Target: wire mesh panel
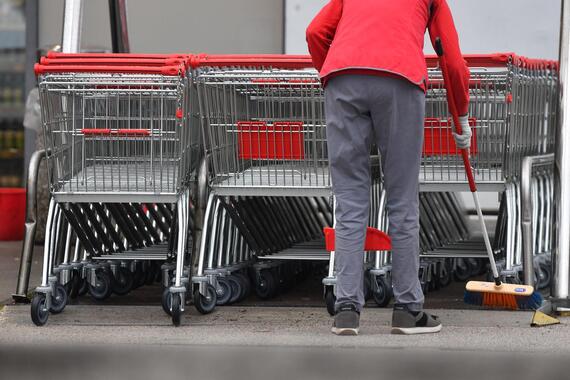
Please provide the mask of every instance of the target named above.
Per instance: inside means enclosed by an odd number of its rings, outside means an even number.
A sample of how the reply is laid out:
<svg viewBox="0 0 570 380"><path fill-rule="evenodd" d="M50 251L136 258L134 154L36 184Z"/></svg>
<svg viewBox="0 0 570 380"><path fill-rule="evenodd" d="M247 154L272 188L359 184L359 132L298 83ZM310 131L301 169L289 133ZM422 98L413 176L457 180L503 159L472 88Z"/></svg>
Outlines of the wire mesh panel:
<svg viewBox="0 0 570 380"><path fill-rule="evenodd" d="M53 193L60 197L82 194L96 197L126 194L177 194L193 168L192 161L196 162L199 146L198 129L187 126L189 104L188 83L184 76L173 75L108 73L47 73L39 76L39 84L46 144L53 151L50 160L50 179Z"/></svg>
<svg viewBox="0 0 570 380"><path fill-rule="evenodd" d="M469 86L470 100L469 109L470 123L473 133L470 155L476 181L484 189L497 185L501 190L505 179L517 177L520 172L521 161L524 156L552 152L554 139L554 128L556 120L557 76L556 65L546 61L534 61L510 55L498 57L489 56L486 60L469 59L471 75ZM467 180L462 161L452 136L452 122L448 113L446 94L441 73L438 68L433 68L428 71L430 80L426 96L426 116L424 150L421 172L421 182L424 189L438 189L439 185L465 184Z"/></svg>
<svg viewBox="0 0 570 380"><path fill-rule="evenodd" d="M327 164L323 93L316 71L308 69L262 69L263 60L256 65L256 59L236 61L229 58L226 66L209 67L207 57L195 72L195 76L205 137L205 149L211 154L215 187L222 188L260 189L327 188L330 184ZM524 156L552 151L556 114L557 66L554 62L532 60L509 54L499 54L487 56L468 56L467 61L470 68L470 84L469 122L473 130L471 155L475 178L482 190L503 190L505 179L516 177L520 171L520 162ZM467 189L467 180L461 157L453 139L451 118L448 111L446 93L441 72L434 58L428 58L429 78L426 94L426 112L423 154L420 179L423 190L432 191Z"/></svg>
<svg viewBox="0 0 570 380"><path fill-rule="evenodd" d="M261 194L276 189L285 192L301 188L328 191L330 184L327 160L326 132L323 102L323 91L315 70L295 70L228 68L199 69L195 77L204 129L205 149L211 156L213 184L217 189L230 188L233 195L241 188L249 194L257 191Z"/></svg>

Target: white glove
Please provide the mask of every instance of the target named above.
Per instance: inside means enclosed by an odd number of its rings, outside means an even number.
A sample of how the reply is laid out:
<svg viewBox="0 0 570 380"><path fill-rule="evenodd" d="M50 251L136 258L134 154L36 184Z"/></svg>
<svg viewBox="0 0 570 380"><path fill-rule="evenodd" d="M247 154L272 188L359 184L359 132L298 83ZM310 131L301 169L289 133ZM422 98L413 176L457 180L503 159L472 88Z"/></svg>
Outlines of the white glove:
<svg viewBox="0 0 570 380"><path fill-rule="evenodd" d="M469 119L468 115L464 115L466 116L459 117L459 121L462 132L462 134L458 134L453 131L453 136L455 140L458 149L469 149L471 145L471 141L472 133L471 128L469 124Z"/></svg>

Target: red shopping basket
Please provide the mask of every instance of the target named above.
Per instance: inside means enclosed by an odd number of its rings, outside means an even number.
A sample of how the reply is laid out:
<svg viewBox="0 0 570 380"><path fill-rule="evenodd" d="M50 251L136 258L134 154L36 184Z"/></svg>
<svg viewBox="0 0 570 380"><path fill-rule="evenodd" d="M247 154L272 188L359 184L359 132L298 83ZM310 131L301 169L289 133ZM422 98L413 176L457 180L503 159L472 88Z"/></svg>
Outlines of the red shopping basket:
<svg viewBox="0 0 570 380"><path fill-rule="evenodd" d="M305 157L304 146L303 126L302 122L276 122L271 125L265 122L251 121L242 121L237 124L238 129L239 159L272 159L295 160L301 160Z"/></svg>
<svg viewBox="0 0 570 380"><path fill-rule="evenodd" d="M452 134L453 130L453 125L451 119L446 120L438 118L426 118L424 126L424 139L423 156L434 156L457 155L462 154L456 146L456 144ZM472 128L472 138L470 150L470 155L476 155L478 151L477 146L477 141L476 122L475 118L469 118L469 124Z"/></svg>

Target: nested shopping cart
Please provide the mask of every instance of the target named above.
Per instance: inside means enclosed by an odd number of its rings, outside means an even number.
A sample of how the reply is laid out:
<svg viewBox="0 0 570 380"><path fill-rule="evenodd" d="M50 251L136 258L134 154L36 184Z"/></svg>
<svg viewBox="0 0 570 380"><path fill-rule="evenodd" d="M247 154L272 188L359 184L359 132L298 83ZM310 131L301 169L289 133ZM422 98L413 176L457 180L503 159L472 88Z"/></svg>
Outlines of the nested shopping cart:
<svg viewBox="0 0 570 380"><path fill-rule="evenodd" d="M517 281L521 266L520 203L518 197L522 159L527 156L539 155L552 152L554 147L554 135L557 113L557 90L558 66L556 62L530 59L509 53L489 55L473 55L465 57L470 69L469 91L470 95L469 122L473 130L472 144L470 153L473 170L479 191L504 193L495 241L495 249L505 256L502 275L508 280ZM450 219L456 212L457 208L444 199L435 200L446 192L469 191L461 157L454 143L442 75L438 65L437 57L427 57L429 80L426 96L426 113L424 147L420 178L422 222L431 233L422 237L422 257L429 258L429 263L434 263L434 258L455 258L452 264L456 274L463 280L471 274L480 274L476 258L483 257L484 250L480 242L471 240L457 218ZM375 270L389 267L389 257L376 257ZM446 271L433 270L445 277ZM438 215L445 209L448 217Z"/></svg>
<svg viewBox="0 0 570 380"><path fill-rule="evenodd" d="M65 306L68 291L81 292L69 285L83 279L83 286L97 299L105 299L113 289L118 294L127 292L135 281L145 283L145 276L132 278L130 274L139 272L139 263L172 261L174 280L169 288L171 308L183 308L185 288L184 266L188 240L190 195L189 186L191 174L200 154L199 129L191 126L189 83L186 58L181 56L100 54L51 54L36 65L46 147L52 150L47 159L51 195L44 252L42 282L36 290L32 303L32 320L39 325L45 324L50 312L61 312ZM160 274L156 265L151 265L155 270L146 280L151 280Z"/></svg>
<svg viewBox="0 0 570 380"><path fill-rule="evenodd" d="M253 266L252 276L258 297L269 298L281 284L286 287L288 273L303 273L303 266L293 265L291 261L300 262L329 261L329 274L325 280L326 288L331 295L334 282L334 253L330 254L326 251L322 229L333 224L333 208L331 202L331 186L328 164L323 88L308 56L216 56L200 55L191 60L193 82L197 91L203 134L205 157L199 189L209 184L211 190L205 205L204 215L203 228L201 241L196 243L197 268L192 281L197 284L193 299L200 312L212 311L216 302L215 297L225 299L223 288L229 278L247 273L247 267ZM250 253L238 260L226 260L224 245L215 241L232 240L224 231L224 220L228 220L246 241L245 246Z"/></svg>

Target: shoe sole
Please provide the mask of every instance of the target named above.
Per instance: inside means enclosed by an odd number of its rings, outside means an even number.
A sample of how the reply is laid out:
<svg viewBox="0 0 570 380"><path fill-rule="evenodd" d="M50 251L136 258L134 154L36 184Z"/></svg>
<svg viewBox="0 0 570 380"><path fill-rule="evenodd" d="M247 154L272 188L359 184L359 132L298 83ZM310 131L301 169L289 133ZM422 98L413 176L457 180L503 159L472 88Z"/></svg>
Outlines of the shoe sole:
<svg viewBox="0 0 570 380"><path fill-rule="evenodd" d="M393 327L391 331L392 334L408 335L423 334L437 333L441 331L442 327L441 323L440 325L432 327L415 327L411 328Z"/></svg>
<svg viewBox="0 0 570 380"><path fill-rule="evenodd" d="M332 333L341 336L357 336L358 334L358 328L340 328L332 327L331 329Z"/></svg>

